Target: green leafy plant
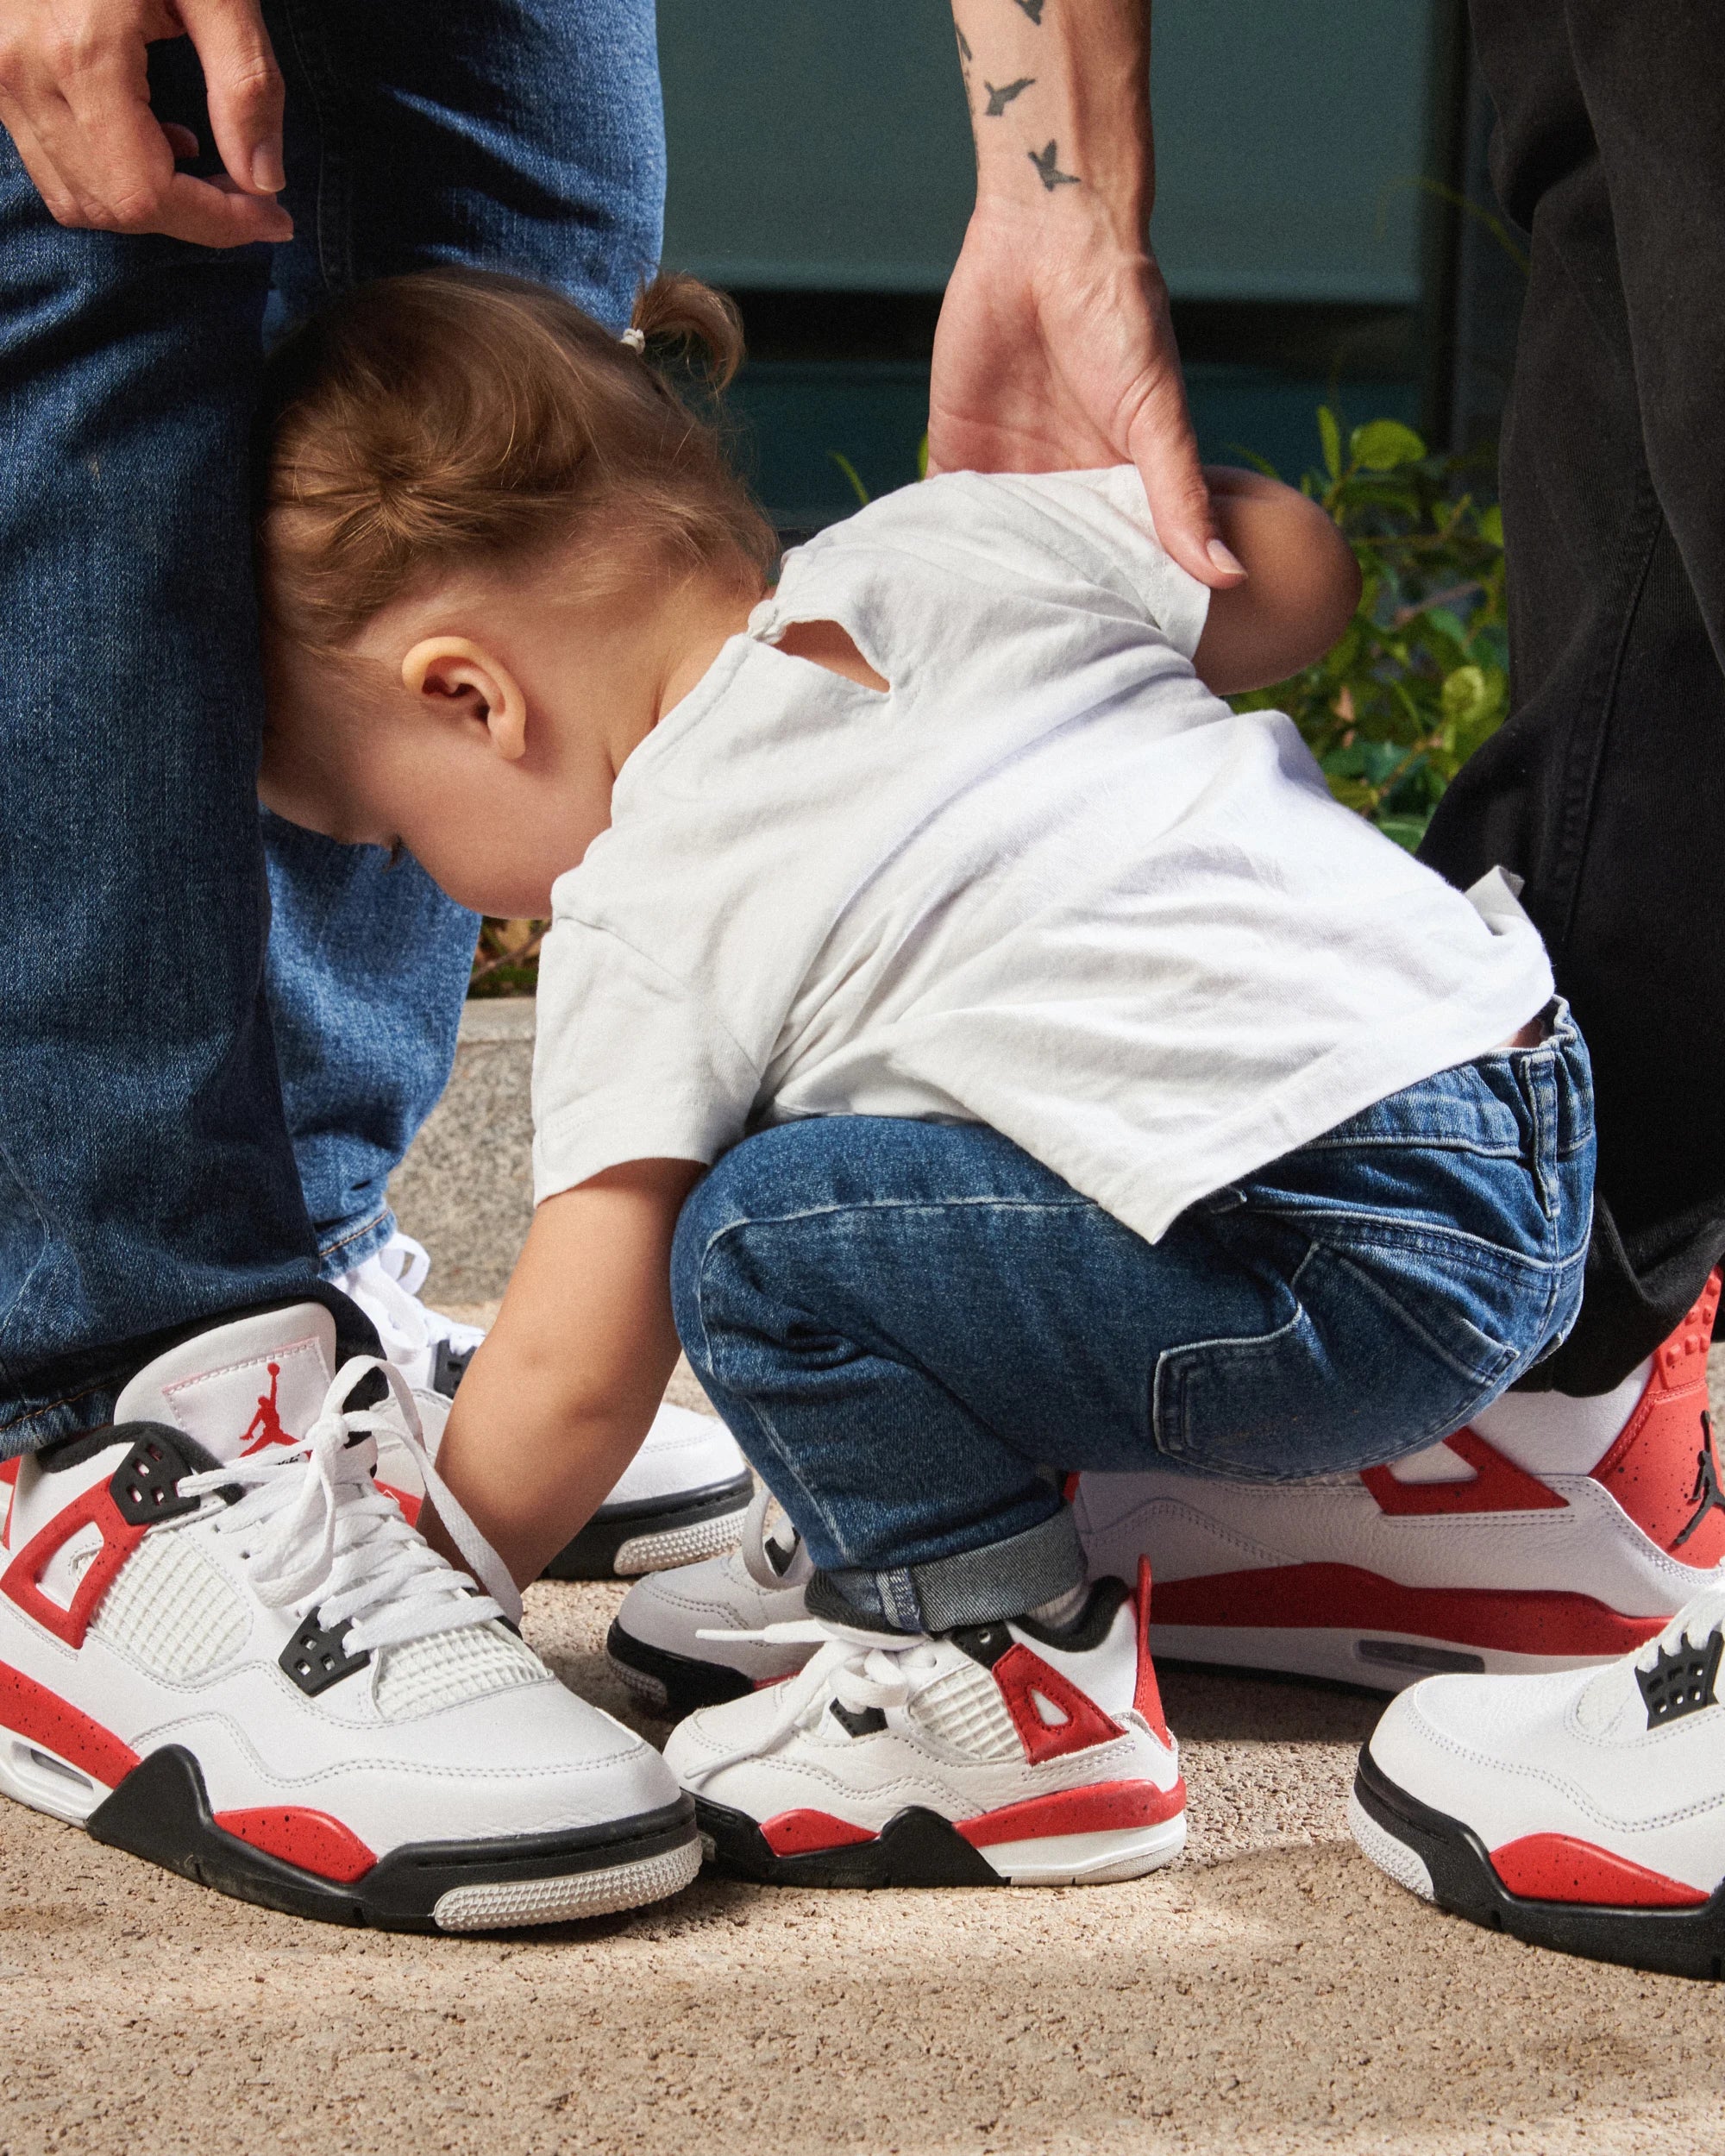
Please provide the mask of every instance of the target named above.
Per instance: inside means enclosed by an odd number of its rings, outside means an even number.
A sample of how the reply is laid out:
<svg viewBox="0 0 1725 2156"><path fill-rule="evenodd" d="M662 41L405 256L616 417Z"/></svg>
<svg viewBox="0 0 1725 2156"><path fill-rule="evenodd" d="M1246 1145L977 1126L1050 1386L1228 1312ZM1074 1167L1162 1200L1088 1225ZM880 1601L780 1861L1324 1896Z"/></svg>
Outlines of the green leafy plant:
<svg viewBox="0 0 1725 2156"><path fill-rule="evenodd" d="M470 997L503 997L533 995L536 990L539 951L550 922L543 920L507 920L487 917L482 923L467 993Z"/></svg>
<svg viewBox="0 0 1725 2156"><path fill-rule="evenodd" d="M1407 847L1417 845L1453 773L1503 720L1508 695L1502 529L1500 512L1468 490L1466 461L1431 456L1418 433L1396 420L1380 418L1354 428L1346 437L1335 411L1325 405L1317 415L1324 469L1306 475L1302 490L1320 502L1351 543L1363 575L1362 599L1346 634L1324 658L1294 678L1232 701L1237 711L1277 709L1289 713L1315 755L1334 795Z"/></svg>

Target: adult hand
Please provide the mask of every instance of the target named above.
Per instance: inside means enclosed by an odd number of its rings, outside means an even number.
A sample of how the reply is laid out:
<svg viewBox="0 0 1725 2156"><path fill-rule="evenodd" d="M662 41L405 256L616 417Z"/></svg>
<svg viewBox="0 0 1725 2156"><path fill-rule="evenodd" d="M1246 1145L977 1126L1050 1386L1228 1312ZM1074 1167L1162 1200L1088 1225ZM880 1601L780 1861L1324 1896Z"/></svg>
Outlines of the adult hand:
<svg viewBox="0 0 1725 2156"><path fill-rule="evenodd" d="M936 334L931 393L928 469L1032 472L1133 463L1141 475L1158 536L1170 556L1208 587L1237 584L1245 574L1218 536L1189 414L1164 284L1153 258L1102 219L1086 235L1070 223L1053 228L1033 201L1026 211L1014 203L977 207L946 293Z"/></svg>
<svg viewBox="0 0 1725 2156"><path fill-rule="evenodd" d="M255 0L4 0L0 14L0 117L53 217L62 225L135 234L159 233L214 248L288 238L293 224L274 197L284 184L281 143L283 85ZM200 145L186 128L159 122L151 110L147 70L147 43L183 35L191 37L204 71L211 127L227 177L206 181L175 170L176 160L196 156Z"/></svg>

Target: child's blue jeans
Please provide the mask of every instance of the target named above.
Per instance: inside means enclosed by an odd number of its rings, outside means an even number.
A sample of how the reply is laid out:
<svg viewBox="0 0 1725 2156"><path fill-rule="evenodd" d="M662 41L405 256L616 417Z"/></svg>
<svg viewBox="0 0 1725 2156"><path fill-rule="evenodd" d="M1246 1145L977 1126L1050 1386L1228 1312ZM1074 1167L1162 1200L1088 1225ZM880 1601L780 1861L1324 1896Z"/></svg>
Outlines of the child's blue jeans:
<svg viewBox="0 0 1725 2156"><path fill-rule="evenodd" d="M1490 1053L1407 1089L1189 1210L1151 1245L991 1128L897 1119L843 1117L795 1122L750 1137L719 1161L687 1200L673 1251L677 1324L690 1361L748 1456L802 1533L821 1575L815 1598L907 1630L938 1630L1019 1613L1078 1584L1084 1574L1076 1534L1050 1468L1121 1472L1168 1468L1272 1481L1356 1470L1425 1448L1464 1424L1563 1338L1580 1307L1595 1146L1588 1053L1565 1007L1557 1005L1542 1046Z"/></svg>

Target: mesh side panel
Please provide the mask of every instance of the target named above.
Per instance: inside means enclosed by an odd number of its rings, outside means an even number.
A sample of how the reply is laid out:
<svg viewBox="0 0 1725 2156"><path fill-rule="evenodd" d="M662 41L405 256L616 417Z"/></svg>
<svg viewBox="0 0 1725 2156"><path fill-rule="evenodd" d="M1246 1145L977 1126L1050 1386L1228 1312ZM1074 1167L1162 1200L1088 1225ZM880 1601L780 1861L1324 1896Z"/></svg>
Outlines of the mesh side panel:
<svg viewBox="0 0 1725 2156"><path fill-rule="evenodd" d="M167 1681L187 1682L230 1662L243 1645L250 1628L244 1600L183 1534L159 1531L146 1537L116 1578L97 1612L90 1630L150 1673Z"/></svg>
<svg viewBox="0 0 1725 2156"><path fill-rule="evenodd" d="M908 1717L936 1739L978 1760L1001 1760L1023 1757L1023 1748L1004 1700L990 1671L972 1663L936 1680L908 1703Z"/></svg>
<svg viewBox="0 0 1725 2156"><path fill-rule="evenodd" d="M374 1695L380 1712L386 1719L397 1719L452 1707L492 1693L542 1679L549 1674L533 1651L496 1620L492 1620L380 1650Z"/></svg>

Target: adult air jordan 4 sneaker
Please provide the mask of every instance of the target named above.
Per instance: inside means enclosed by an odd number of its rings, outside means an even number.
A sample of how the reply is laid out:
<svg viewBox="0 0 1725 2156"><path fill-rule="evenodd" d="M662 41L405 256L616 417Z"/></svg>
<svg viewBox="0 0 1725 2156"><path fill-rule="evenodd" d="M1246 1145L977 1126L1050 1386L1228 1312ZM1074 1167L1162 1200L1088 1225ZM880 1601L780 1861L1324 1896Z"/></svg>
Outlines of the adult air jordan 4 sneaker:
<svg viewBox="0 0 1725 2156"><path fill-rule="evenodd" d="M1716 1273L1682 1324L1618 1393L1595 1400L1527 1393L1490 1409L1438 1445L1391 1466L1295 1483L1245 1482L1172 1471L1079 1477L1074 1508L1094 1572L1121 1572L1147 1552L1157 1580L1157 1656L1308 1675L1394 1691L1431 1672L1534 1672L1613 1659L1658 1634L1725 1560L1725 1496L1708 1407L1706 1364L1721 1285Z"/></svg>
<svg viewBox="0 0 1725 2156"><path fill-rule="evenodd" d="M519 1596L418 1447L411 1398L400 1373L369 1357L336 1369L334 1321L320 1304L255 1312L206 1329L155 1358L123 1388L112 1424L0 1469L0 1793L219 1890L303 1916L405 1930L464 1932L601 1914L656 1900L689 1883L700 1862L692 1807L653 1748L562 1687L518 1636ZM479 1582L431 1550L373 1478L380 1433L411 1455Z"/></svg>
<svg viewBox="0 0 1725 2156"><path fill-rule="evenodd" d="M1350 1815L1363 1851L1404 1887L1471 1920L1560 1951L1680 1974L1717 1979L1725 1965L1725 1711L1717 1688L1725 1640L1725 1587L1709 1587L1637 1651L1598 1669L1518 1677L1440 1676L1414 1686L1391 1704L1362 1753Z"/></svg>

